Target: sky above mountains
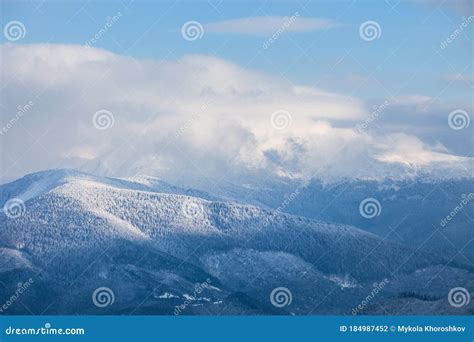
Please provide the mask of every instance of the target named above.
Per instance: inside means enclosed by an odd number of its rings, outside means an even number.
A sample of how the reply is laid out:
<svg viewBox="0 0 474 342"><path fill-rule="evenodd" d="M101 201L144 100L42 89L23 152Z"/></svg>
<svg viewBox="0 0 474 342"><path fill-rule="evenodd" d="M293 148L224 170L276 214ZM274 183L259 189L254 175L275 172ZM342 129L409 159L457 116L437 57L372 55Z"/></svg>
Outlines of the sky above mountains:
<svg viewBox="0 0 474 342"><path fill-rule="evenodd" d="M469 1L439 2L435 1L285 2L164 2L156 3L135 1L111 2L7 2L2 2L1 65L1 183L37 170L61 167L73 167L115 176L128 176L138 173L165 175L188 172L210 177L224 177L229 172L262 172L290 178L376 176L431 170L472 175L474 142L472 129L473 89L473 7Z"/></svg>

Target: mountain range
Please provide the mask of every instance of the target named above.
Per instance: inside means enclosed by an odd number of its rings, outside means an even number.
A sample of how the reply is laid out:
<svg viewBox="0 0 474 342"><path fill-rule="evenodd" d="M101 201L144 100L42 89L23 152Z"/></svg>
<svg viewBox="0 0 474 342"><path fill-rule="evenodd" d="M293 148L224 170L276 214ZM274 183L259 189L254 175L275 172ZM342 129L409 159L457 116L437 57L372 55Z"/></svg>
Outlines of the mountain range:
<svg viewBox="0 0 474 342"><path fill-rule="evenodd" d="M224 188L219 192L175 186L154 177L140 176L125 178L100 177L74 170L49 170L32 174L0 186L0 203L5 209L0 215L0 303L11 303L5 313L12 314L259 314L354 314L354 308L364 303L358 314L474 314L472 303L458 309L448 304L448 292L455 287L473 288L474 278L472 263L472 232L473 202L468 202L444 228L438 222L473 191L473 179L443 180L436 184L421 181L344 181L328 185L315 180L296 186L290 182L267 188L233 187L232 193ZM380 205L379 214L369 219L360 213L360 202L367 198L376 198ZM97 305L95 292L105 287L113 299L107 306ZM34 283L12 302L12 294L30 278ZM7 204L13 198L20 203L19 212L9 216ZM274 295L281 290L286 297L282 306ZM372 297L375 288L381 289Z"/></svg>

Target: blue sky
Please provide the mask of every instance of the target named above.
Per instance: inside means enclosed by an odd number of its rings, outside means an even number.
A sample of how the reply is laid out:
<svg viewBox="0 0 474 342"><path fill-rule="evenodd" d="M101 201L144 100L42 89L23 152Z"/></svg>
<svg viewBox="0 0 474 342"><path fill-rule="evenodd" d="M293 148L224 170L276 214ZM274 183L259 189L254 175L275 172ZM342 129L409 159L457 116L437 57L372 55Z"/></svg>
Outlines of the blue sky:
<svg viewBox="0 0 474 342"><path fill-rule="evenodd" d="M171 175L203 163L211 169L200 172L208 176L217 169L262 170L286 177L311 177L322 163L328 166L324 176L336 174L342 177L396 174L401 167L411 170L452 168L472 172L474 149L473 124L469 125L473 104L473 6L470 0L348 1L125 1L2 1L2 70L0 139L5 147L2 157L4 168L0 179L10 179L25 173L58 166L82 168L112 175L132 174L146 165L146 172L162 176L163 169ZM105 131L91 129L92 114L106 111L116 124ZM199 31L198 39L186 39L182 30L191 20ZM11 37L7 29L18 22L24 27L21 38ZM453 114L465 121L459 129L451 127ZM34 107L19 116L18 107L34 101ZM282 131L272 119L276 117L286 124ZM365 26L375 28L375 37L363 30ZM118 148L124 141L134 149ZM104 171L92 165L107 165Z"/></svg>
<svg viewBox="0 0 474 342"><path fill-rule="evenodd" d="M218 56L253 69L283 75L292 81L309 85L322 82L329 88L340 91L352 91L355 81L370 78L354 91L365 98L386 96L390 93L405 94L419 93L430 96L437 96L446 86L446 78L455 73L472 73L472 43L469 39L469 31L465 31L447 49L441 50L439 46L460 24L470 11L457 11L446 5L438 7L436 3L427 3L388 1L281 1L277 2L261 1L182 1L175 3L171 1L100 1L72 1L68 2L52 1L29 2L7 1L3 3L3 21L20 20L27 26L27 34L20 44L39 43L85 44L104 24L107 18L121 11L124 17L94 46L140 58L166 59L177 58L187 54L209 54ZM231 19L261 16L290 16L297 12L301 17L324 18L335 22L336 26L326 30L298 33L289 32L282 35L271 48L260 52L265 36L236 34L204 33L202 39L191 43L182 39L180 30L183 23L189 20L196 20L203 24ZM368 20L378 21L383 33L377 41L367 42L359 38L359 25ZM462 85L458 87L451 87L442 93L443 98L455 101L464 99L471 89ZM409 80L415 72L424 75Z"/></svg>

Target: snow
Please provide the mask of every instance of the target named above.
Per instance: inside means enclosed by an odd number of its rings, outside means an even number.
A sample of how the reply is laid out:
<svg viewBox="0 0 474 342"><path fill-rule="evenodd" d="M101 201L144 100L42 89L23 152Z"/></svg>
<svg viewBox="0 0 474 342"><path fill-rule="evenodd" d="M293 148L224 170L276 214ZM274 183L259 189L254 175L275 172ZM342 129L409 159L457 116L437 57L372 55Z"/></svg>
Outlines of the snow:
<svg viewBox="0 0 474 342"><path fill-rule="evenodd" d="M158 297L158 298L165 299L175 298L179 298L179 296L177 296L171 293L167 292L165 292L165 293L159 296Z"/></svg>
<svg viewBox="0 0 474 342"><path fill-rule="evenodd" d="M358 286L357 281L353 279L347 274L343 276L335 275L331 275L327 278L331 281L337 284L341 289L348 288L354 288Z"/></svg>
<svg viewBox="0 0 474 342"><path fill-rule="evenodd" d="M231 293L240 293L259 303L267 303L272 289L282 286L290 288L294 296L291 312L297 314L309 313L335 286L338 290L323 309L333 313L348 304L351 298L364 298L374 282L392 276L389 270L398 270L399 286L392 290L392 281L384 291L395 299L399 288L410 292L413 287L413 280L425 281L441 271L429 269L434 265L446 263L441 255L431 255L382 239L376 235L349 225L322 221L273 211L258 206L189 195L193 190L164 185L158 179L144 176L128 179L103 178L66 170L53 170L27 176L17 181L0 186L0 200L4 201L14 194L27 199L26 210L23 216L13 220L0 213L0 273L14 269L44 268L53 259L58 274L49 275L53 284L63 272L80 272L88 262L111 250L119 250L115 258L97 261L97 270L94 275L99 283L110 282L119 274L132 281L119 281L118 291L128 286L130 291L155 289L153 299L167 299L170 303L179 298L196 300L191 295L195 284L212 277L212 283L196 304L221 303ZM450 271L461 279L469 279L469 272ZM446 291L446 284L440 281L436 288L438 292ZM384 190L402 192L404 188L396 189L388 183ZM117 267L117 258L122 259L124 266ZM338 211L348 211L343 207L338 201Z"/></svg>
<svg viewBox="0 0 474 342"><path fill-rule="evenodd" d="M30 261L25 257L21 251L7 248L0 248L0 273L5 272L16 269L29 268L33 267Z"/></svg>

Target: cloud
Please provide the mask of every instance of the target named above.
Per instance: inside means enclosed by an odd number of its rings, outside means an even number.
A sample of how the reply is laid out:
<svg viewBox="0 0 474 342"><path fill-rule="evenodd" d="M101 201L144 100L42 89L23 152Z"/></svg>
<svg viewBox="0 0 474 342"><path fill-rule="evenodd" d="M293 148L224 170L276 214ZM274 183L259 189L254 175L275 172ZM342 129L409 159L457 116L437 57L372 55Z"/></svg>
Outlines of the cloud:
<svg viewBox="0 0 474 342"><path fill-rule="evenodd" d="M456 156L432 150L418 139L412 136L402 133L390 134L390 138L394 143L389 151L385 151L377 156L376 154L376 159L384 162L411 165L416 165L417 167L421 167L435 163L443 165L444 164L459 161L460 158ZM439 148L445 151L443 146L436 147ZM462 158L467 161L468 161L468 158Z"/></svg>
<svg viewBox="0 0 474 342"><path fill-rule="evenodd" d="M455 74L450 74L446 75L443 79L446 81L451 82L463 84L472 86L474 83L474 77L472 74L468 74L454 73Z"/></svg>
<svg viewBox="0 0 474 342"><path fill-rule="evenodd" d="M326 29L334 26L336 24L330 20L319 18L310 18L300 17L298 11L290 17L280 17L274 16L241 18L215 22L204 25L204 30L207 32L220 33L232 33L253 35L262 36L267 36L275 33L279 31L292 32L296 33L309 32Z"/></svg>
<svg viewBox="0 0 474 342"><path fill-rule="evenodd" d="M417 95L398 96L391 99L391 101L394 105L407 106L414 105L418 105L418 106L427 104L430 101L432 101L432 98L428 96L422 95Z"/></svg>
<svg viewBox="0 0 474 342"><path fill-rule="evenodd" d="M57 167L76 167L104 175L127 176L139 173L159 176L171 180L238 178L243 174L261 173L268 177L285 175L307 179L313 176L325 178L398 175L401 171L392 165L412 163L421 155L423 168L448 158L451 167L463 167L471 161L428 146L413 135L379 134L354 130L355 125L370 118L371 113L360 99L308 86L291 84L281 78L245 69L221 59L199 55L186 56L177 60L161 61L146 59L139 60L98 49L72 45L22 45L6 44L0 46L2 59L2 109L1 126L5 127L17 113L19 107L30 101L35 103L0 137L2 146L2 179L11 179L28 172ZM113 114L111 120L93 121L96 112ZM416 103L427 100L422 96L402 98L402 103ZM406 146L411 146L410 153L406 153Z"/></svg>

